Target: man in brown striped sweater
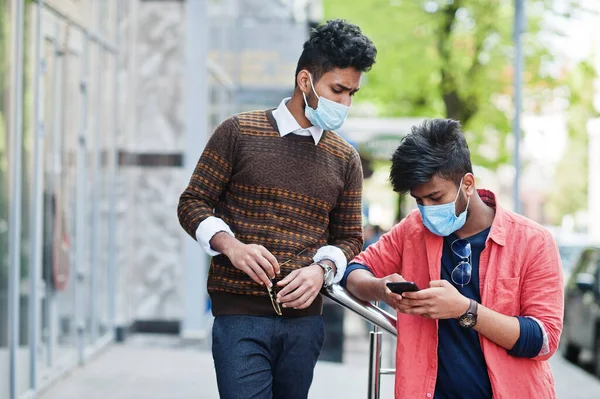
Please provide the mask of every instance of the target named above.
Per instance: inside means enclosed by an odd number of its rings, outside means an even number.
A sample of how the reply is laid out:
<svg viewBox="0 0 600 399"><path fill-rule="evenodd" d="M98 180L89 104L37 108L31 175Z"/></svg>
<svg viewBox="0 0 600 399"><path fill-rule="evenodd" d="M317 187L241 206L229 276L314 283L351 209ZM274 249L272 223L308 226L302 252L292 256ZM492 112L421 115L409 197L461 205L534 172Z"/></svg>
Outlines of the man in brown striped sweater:
<svg viewBox="0 0 600 399"><path fill-rule="evenodd" d="M369 70L375 61L376 48L358 27L341 20L334 20L314 29L299 59L293 96L283 100L277 109L239 114L224 121L216 130L206 146L188 186L179 199L178 216L182 226L212 257L207 286L215 319L213 327L213 353L220 395L224 398L306 398L313 378L313 370L323 343L322 299L319 293L322 287L342 280L347 262L361 251L363 242L361 220L362 172L359 154L335 132L344 122L354 94L358 91L362 73Z"/></svg>

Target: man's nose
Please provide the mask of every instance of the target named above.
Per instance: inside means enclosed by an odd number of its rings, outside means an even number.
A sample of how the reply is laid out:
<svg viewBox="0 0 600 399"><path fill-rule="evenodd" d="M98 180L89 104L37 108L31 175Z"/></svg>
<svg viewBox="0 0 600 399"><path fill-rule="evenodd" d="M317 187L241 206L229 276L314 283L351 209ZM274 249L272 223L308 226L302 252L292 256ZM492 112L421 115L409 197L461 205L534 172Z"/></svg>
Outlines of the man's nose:
<svg viewBox="0 0 600 399"><path fill-rule="evenodd" d="M349 94L348 96L345 96L343 100L340 103L346 106L350 107L352 103L352 98Z"/></svg>

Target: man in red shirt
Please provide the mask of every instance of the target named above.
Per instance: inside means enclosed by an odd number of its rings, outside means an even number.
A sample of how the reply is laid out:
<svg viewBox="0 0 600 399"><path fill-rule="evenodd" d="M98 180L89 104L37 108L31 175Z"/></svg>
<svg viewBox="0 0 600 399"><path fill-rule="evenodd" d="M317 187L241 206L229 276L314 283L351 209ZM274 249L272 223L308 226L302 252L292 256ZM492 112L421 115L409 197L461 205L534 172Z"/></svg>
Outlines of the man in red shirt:
<svg viewBox="0 0 600 399"><path fill-rule="evenodd" d="M555 398L554 386L548 359L557 349L562 328L563 312L563 277L556 244L548 231L531 220L503 209L497 204L493 192L476 190L469 150L459 122L435 118L413 128L394 153L390 178L395 192L409 193L416 199L419 210L410 214L377 242L362 253L348 266L342 284L359 299L385 301L398 311L395 397L400 398ZM413 281L421 291L398 294L390 292L387 282Z"/></svg>

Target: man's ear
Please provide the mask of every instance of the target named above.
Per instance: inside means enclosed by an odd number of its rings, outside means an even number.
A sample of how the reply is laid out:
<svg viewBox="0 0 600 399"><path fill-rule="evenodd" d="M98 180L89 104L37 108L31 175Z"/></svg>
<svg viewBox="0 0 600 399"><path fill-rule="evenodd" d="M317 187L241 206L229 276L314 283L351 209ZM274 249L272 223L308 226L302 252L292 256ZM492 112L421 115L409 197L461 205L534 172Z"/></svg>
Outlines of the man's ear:
<svg viewBox="0 0 600 399"><path fill-rule="evenodd" d="M307 70L303 69L298 73L297 78L297 84L301 91L305 92L303 93L308 93L310 90L310 80L309 73Z"/></svg>
<svg viewBox="0 0 600 399"><path fill-rule="evenodd" d="M466 194L469 196L473 195L475 191L475 178L473 174L472 173L468 173L464 176L463 181L463 186L465 189Z"/></svg>

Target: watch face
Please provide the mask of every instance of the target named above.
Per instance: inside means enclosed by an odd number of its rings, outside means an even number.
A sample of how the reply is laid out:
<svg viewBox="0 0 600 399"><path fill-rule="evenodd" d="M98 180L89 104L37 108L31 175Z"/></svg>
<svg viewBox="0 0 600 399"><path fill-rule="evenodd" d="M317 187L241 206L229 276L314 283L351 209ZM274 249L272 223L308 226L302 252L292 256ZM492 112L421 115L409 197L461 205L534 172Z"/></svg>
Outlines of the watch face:
<svg viewBox="0 0 600 399"><path fill-rule="evenodd" d="M323 284L326 288L332 284L334 277L333 268L327 265L320 263L318 264L323 268L324 274L324 280Z"/></svg>
<svg viewBox="0 0 600 399"><path fill-rule="evenodd" d="M459 322L460 326L464 328L470 328L474 327L477 321L477 316L471 313L467 313L460 317Z"/></svg>

